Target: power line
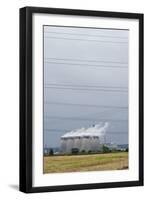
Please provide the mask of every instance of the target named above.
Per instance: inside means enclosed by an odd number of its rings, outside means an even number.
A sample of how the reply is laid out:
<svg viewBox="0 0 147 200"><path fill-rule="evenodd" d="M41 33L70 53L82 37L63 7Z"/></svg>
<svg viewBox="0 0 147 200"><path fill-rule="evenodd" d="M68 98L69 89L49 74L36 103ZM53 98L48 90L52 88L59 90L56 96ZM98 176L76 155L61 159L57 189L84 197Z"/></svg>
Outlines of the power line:
<svg viewBox="0 0 147 200"><path fill-rule="evenodd" d="M50 33L53 34L51 33L55 34L59 34L72 35L76 35L81 36L79 35L84 36L96 37L109 38L115 38L124 39L128 39L128 37L122 37L116 36L104 35L100 35L88 34L74 33L66 33L68 32L64 33L66 32L62 32L48 31L43 32L46 34L46 33Z"/></svg>
<svg viewBox="0 0 147 200"><path fill-rule="evenodd" d="M93 65L80 63L79 64L75 63L71 63L59 62L45 61L43 62L53 64L64 65L62 64L70 66L70 65L77 66L81 66L79 67L85 66L83 67L87 66L101 68L117 68L126 69L129 67L115 66L101 65L95 65L91 64Z"/></svg>
<svg viewBox="0 0 147 200"><path fill-rule="evenodd" d="M64 129L44 129L44 131L48 131L57 132L65 132L76 131L77 129L72 130ZM109 134L128 134L128 132L115 132L110 131L106 132L106 135L108 133ZM50 132L49 134L51 134Z"/></svg>
<svg viewBox="0 0 147 200"><path fill-rule="evenodd" d="M104 41L100 40L95 40L81 39L73 38L59 37L52 37L54 36L49 37L45 36L44 38L51 39L57 39L70 40L74 40L75 41L76 40L82 42L80 41L84 42L82 41L91 42L95 42L102 43L100 42L105 43L118 44L128 44L128 42L120 42L108 41L104 40L106 41L102 40Z"/></svg>
<svg viewBox="0 0 147 200"><path fill-rule="evenodd" d="M105 119L107 118L103 119L98 119L86 118L72 117L65 117L51 116L43 116L47 119L53 119L62 120L66 120L81 121L103 121L118 122L128 122L128 120L122 119Z"/></svg>
<svg viewBox="0 0 147 200"><path fill-rule="evenodd" d="M116 89L122 89L127 90L127 87L123 87L113 86L105 86L99 85L101 86L91 85L80 85L66 84L57 84L51 83L47 83L43 85L47 86L51 86L49 85L54 86L61 86L65 87L63 86L67 87L65 86L74 87L81 87L96 88L110 88L113 89L111 88Z"/></svg>
<svg viewBox="0 0 147 200"><path fill-rule="evenodd" d="M100 105L96 105L82 104L76 104L70 103L56 102L51 102L45 101L47 102L43 102L46 104L57 105L61 106L59 105L69 106L73 106L88 107L94 107L107 108L122 109L128 109L128 107L126 106L114 106Z"/></svg>
<svg viewBox="0 0 147 200"><path fill-rule="evenodd" d="M123 64L127 65L129 63L125 62L112 61L98 60L91 60L81 59L77 59L73 58L75 59L69 58L63 58L49 57L44 58L47 60L53 59L51 60L62 60L66 61L64 60L68 61L72 61L87 62L96 62L111 63L122 64L125 65Z"/></svg>
<svg viewBox="0 0 147 200"><path fill-rule="evenodd" d="M65 87L59 87L45 86L44 88L50 89L65 90L74 90L87 91L94 92L92 91L96 91L100 92L98 91L105 92L122 92L126 93L129 91L121 90L112 90L108 89L110 90L106 89L94 89L80 88Z"/></svg>
<svg viewBox="0 0 147 200"><path fill-rule="evenodd" d="M73 30L78 29L76 30L81 29L85 30L83 29L87 30L85 29L89 30L87 29L95 31L99 30L100 31L104 30L109 32L112 31L117 31L115 32L119 31L123 32L121 31L129 31L129 29L125 28L113 28L99 27L95 27L85 26L87 27L83 26L85 27L79 26L70 26L56 25L45 25L45 27L48 27L52 29L52 30L55 29L60 28L61 31L61 28L68 29L68 30L72 29Z"/></svg>

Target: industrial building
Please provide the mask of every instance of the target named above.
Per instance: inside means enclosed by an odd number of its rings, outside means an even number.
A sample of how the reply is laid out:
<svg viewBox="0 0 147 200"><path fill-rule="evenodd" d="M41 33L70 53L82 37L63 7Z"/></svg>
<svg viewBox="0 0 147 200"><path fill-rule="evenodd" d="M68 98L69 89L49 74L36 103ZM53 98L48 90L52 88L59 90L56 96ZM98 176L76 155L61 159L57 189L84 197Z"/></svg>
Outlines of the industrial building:
<svg viewBox="0 0 147 200"><path fill-rule="evenodd" d="M72 153L72 151L76 150L79 152L93 152L100 151L102 147L101 138L103 137L108 126L108 125L107 121L106 123L100 123L91 127L87 128L83 128L69 132L61 136L61 152L64 153Z"/></svg>

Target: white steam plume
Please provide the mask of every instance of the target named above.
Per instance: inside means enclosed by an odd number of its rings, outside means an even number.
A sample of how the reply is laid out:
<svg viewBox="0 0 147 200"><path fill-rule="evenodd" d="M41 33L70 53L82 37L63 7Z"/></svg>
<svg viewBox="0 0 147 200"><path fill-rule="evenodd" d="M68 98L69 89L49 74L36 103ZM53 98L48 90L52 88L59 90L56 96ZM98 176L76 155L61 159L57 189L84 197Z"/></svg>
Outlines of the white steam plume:
<svg viewBox="0 0 147 200"><path fill-rule="evenodd" d="M64 134L61 138L73 137L77 137L90 136L101 136L105 135L106 132L109 126L109 123L107 122L103 123L101 122L93 126L88 128L84 128L84 127L79 129L68 132Z"/></svg>

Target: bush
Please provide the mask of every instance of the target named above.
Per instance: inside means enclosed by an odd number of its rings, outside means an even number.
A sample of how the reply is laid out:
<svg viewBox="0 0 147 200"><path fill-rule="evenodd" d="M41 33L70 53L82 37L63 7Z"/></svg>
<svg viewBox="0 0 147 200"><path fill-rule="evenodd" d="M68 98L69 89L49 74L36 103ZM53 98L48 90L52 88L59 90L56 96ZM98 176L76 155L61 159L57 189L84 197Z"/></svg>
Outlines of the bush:
<svg viewBox="0 0 147 200"><path fill-rule="evenodd" d="M108 146L103 145L102 148L102 152L104 153L108 153L112 151L107 147Z"/></svg>
<svg viewBox="0 0 147 200"><path fill-rule="evenodd" d="M84 150L82 150L81 153L84 154L87 152Z"/></svg>
<svg viewBox="0 0 147 200"><path fill-rule="evenodd" d="M49 151L49 155L51 156L55 155L54 154L52 147Z"/></svg>
<svg viewBox="0 0 147 200"><path fill-rule="evenodd" d="M77 148L72 148L71 151L72 154L78 154L79 153L79 149Z"/></svg>
<svg viewBox="0 0 147 200"><path fill-rule="evenodd" d="M128 152L128 148L127 147L125 151Z"/></svg>

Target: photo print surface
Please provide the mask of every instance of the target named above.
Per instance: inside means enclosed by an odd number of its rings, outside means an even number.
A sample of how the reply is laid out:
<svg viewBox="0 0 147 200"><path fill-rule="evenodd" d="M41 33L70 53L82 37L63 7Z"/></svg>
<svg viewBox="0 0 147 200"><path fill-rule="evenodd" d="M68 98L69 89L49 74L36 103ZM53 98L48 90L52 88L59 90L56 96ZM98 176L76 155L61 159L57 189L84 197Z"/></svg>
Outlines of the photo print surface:
<svg viewBox="0 0 147 200"><path fill-rule="evenodd" d="M85 172L90 171L119 170L124 170L129 168L128 161L129 147L128 134L128 66L129 36L129 30L117 29L92 28L55 26L43 26L43 67L43 135L43 173Z"/></svg>

